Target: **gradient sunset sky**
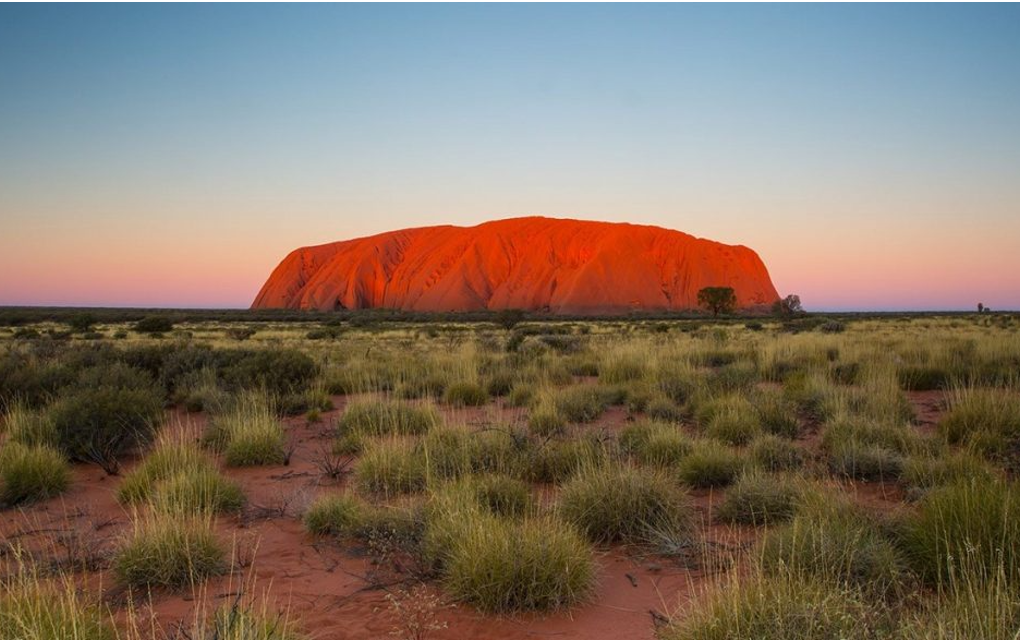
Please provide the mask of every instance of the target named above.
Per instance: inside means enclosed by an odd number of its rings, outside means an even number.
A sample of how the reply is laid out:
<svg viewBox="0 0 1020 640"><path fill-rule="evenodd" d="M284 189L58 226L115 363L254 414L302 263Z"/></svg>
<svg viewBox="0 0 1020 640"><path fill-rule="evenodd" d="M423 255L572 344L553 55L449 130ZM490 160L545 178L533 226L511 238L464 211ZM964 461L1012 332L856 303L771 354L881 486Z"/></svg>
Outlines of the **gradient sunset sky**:
<svg viewBox="0 0 1020 640"><path fill-rule="evenodd" d="M0 5L0 304L198 307L246 307L277 262L292 248L407 227L539 215L653 224L757 250L781 293L799 293L808 309L971 309L980 301L995 309L1020 309L1020 5L299 5Z"/></svg>

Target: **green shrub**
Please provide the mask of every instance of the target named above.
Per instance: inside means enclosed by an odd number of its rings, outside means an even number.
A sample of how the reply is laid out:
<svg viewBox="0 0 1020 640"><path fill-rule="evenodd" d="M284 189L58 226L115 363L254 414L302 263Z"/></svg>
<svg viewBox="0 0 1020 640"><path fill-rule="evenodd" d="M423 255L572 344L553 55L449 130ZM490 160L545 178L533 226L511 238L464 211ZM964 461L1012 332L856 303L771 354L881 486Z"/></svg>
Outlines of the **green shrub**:
<svg viewBox="0 0 1020 640"><path fill-rule="evenodd" d="M704 488L721 487L731 484L739 474L744 464L740 455L728 447L711 440L697 441L691 452L680 461L677 467L678 476L683 483L693 488Z"/></svg>
<svg viewBox="0 0 1020 640"><path fill-rule="evenodd" d="M454 382L446 388L443 397L443 401L447 404L455 407L476 406L484 405L489 400L489 396L485 389L480 385L474 382L465 382Z"/></svg>
<svg viewBox="0 0 1020 640"><path fill-rule="evenodd" d="M229 386L238 389L254 390L261 389L277 397L302 390L314 379L318 372L318 368L314 360L306 354L295 349L267 349L255 351L240 351L228 352L221 370L222 377Z"/></svg>
<svg viewBox="0 0 1020 640"><path fill-rule="evenodd" d="M18 443L6 443L0 451L0 505L13 506L20 505L56 496L66 490L70 483L70 471L68 463L59 452L45 445L26 446Z"/></svg>
<svg viewBox="0 0 1020 640"><path fill-rule="evenodd" d="M743 524L772 524L788 520L793 517L796 511L799 492L790 482L779 477L752 472L744 474L727 492L722 502L716 510L715 514L718 519L724 522Z"/></svg>
<svg viewBox="0 0 1020 640"><path fill-rule="evenodd" d="M119 461L128 454L151 440L162 415L162 400L152 389L134 389L99 387L78 390L59 399L52 405L49 412L60 448L73 460L99 463L106 471L115 472L119 467Z"/></svg>
<svg viewBox="0 0 1020 640"><path fill-rule="evenodd" d="M361 502L349 494L328 494L320 497L310 506L304 517L305 528L314 535L324 536L328 535L340 537L355 534L363 524L363 514L364 508Z"/></svg>
<svg viewBox="0 0 1020 640"><path fill-rule="evenodd" d="M205 578L222 573L226 569L224 551L214 534L211 520L195 517L182 517L177 514L155 512L135 521L133 528L115 554L113 567L119 579L128 587L163 587L174 590L193 588Z"/></svg>
<svg viewBox="0 0 1020 640"><path fill-rule="evenodd" d="M979 582L987 583L1003 570L1006 582L1014 586L1020 585L1020 494L1014 483L1001 480L966 479L932 491L922 499L917 513L908 523L903 535L904 547L915 569L927 582L948 584L955 576L964 575Z"/></svg>
<svg viewBox="0 0 1020 640"><path fill-rule="evenodd" d="M766 471L782 471L800 468L804 462L804 454L801 448L784 438L776 435L768 434L762 434L750 443L749 456L754 464Z"/></svg>
<svg viewBox="0 0 1020 640"><path fill-rule="evenodd" d="M148 316L135 323L133 328L135 332L146 334L157 334L168 333L174 329L174 324L171 319L163 316Z"/></svg>
<svg viewBox="0 0 1020 640"><path fill-rule="evenodd" d="M559 510L561 517L574 525L592 541L605 543L619 541L645 543L667 535L676 538L689 533L692 520L692 510L683 492L662 472L651 469L627 466L604 465L600 467L584 467L560 491Z"/></svg>

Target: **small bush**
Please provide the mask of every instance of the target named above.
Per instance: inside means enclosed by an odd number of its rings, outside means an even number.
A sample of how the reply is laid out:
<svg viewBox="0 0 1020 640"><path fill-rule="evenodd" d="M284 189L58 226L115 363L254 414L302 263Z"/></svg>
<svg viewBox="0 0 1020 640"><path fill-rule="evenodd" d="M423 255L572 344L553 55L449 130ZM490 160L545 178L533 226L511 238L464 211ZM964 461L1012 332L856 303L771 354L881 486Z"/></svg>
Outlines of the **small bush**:
<svg viewBox="0 0 1020 640"><path fill-rule="evenodd" d="M574 525L593 542L649 542L666 533L675 539L690 531L692 515L691 508L683 492L665 475L659 471L635 467L606 465L594 468L584 468L561 489L559 508L561 517Z"/></svg>
<svg viewBox="0 0 1020 640"><path fill-rule="evenodd" d="M364 509L360 501L347 494L328 494L320 497L310 506L304 517L304 523L307 530L314 535L324 536L328 535L340 537L354 534L362 526Z"/></svg>
<svg viewBox="0 0 1020 640"><path fill-rule="evenodd" d="M193 588L205 578L222 573L225 569L225 554L213 531L212 522L207 519L167 514L154 513L135 521L133 529L128 535L114 557L114 569L119 579L126 585L132 587L163 587L173 590Z"/></svg>
<svg viewBox="0 0 1020 640"><path fill-rule="evenodd" d="M227 385L233 388L251 390L262 389L275 396L281 396L302 390L314 379L318 372L318 368L314 360L303 352L293 349L284 349L266 350L233 352L222 366L221 374Z"/></svg>
<svg viewBox="0 0 1020 640"><path fill-rule="evenodd" d="M171 319L163 316L148 316L135 323L133 328L136 332L150 335L168 333L174 329L174 324Z"/></svg>
<svg viewBox="0 0 1020 640"><path fill-rule="evenodd" d="M106 387L79 390L57 400L50 408L50 415L60 448L73 460L98 463L109 472L116 472L121 459L136 448L149 442L162 415L162 399L150 389L131 389Z"/></svg>
<svg viewBox="0 0 1020 640"><path fill-rule="evenodd" d="M70 483L70 471L68 463L59 452L45 445L26 446L18 443L7 443L0 451L0 505L16 506L56 496L66 490Z"/></svg>
<svg viewBox="0 0 1020 640"><path fill-rule="evenodd" d="M722 502L716 510L716 517L723 522L754 525L759 524L771 524L786 521L793 517L796 511L799 492L790 482L775 476L753 473L742 476L727 492Z"/></svg>
<svg viewBox="0 0 1020 640"><path fill-rule="evenodd" d="M744 464L740 455L731 449L714 441L697 441L690 454L684 457L677 466L677 472L680 479L686 485L696 488L709 488L726 486L732 483L739 474Z"/></svg>

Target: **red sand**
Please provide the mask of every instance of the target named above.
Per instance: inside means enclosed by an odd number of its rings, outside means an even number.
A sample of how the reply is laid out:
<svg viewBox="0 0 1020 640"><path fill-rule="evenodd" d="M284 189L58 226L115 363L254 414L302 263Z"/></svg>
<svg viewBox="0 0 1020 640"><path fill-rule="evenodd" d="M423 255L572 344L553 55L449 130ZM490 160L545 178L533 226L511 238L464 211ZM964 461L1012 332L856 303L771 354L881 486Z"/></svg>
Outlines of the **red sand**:
<svg viewBox="0 0 1020 640"><path fill-rule="evenodd" d="M425 312L518 309L569 314L624 313L630 311L679 310L697 308L697 291L708 286L732 286L740 308L771 304L779 297L759 256L748 247L726 245L657 227L615 223L529 217L488 222L474 227L437 226L390 232L370 237L296 249L277 266L253 302L252 308L280 308L325 310L383 308Z"/></svg>

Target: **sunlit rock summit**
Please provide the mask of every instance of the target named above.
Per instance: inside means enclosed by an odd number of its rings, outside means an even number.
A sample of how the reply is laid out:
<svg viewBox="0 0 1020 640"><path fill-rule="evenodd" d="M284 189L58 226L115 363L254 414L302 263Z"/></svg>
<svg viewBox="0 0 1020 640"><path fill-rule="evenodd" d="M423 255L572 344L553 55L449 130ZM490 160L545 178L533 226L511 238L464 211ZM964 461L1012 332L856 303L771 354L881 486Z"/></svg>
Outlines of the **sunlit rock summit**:
<svg viewBox="0 0 1020 640"><path fill-rule="evenodd" d="M741 308L769 305L779 297L765 266L753 249L710 241L677 231L652 226L536 217L491 221L473 227L437 226L394 231L368 237L295 249L274 270L251 305L254 310L275 308L327 310L378 308L425 312L519 309L564 314L617 314L638 311L682 310L696 308L698 290L710 286L732 286Z"/></svg>

